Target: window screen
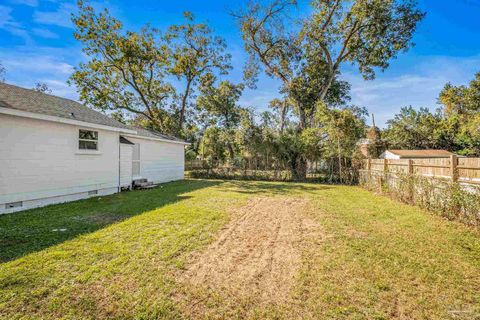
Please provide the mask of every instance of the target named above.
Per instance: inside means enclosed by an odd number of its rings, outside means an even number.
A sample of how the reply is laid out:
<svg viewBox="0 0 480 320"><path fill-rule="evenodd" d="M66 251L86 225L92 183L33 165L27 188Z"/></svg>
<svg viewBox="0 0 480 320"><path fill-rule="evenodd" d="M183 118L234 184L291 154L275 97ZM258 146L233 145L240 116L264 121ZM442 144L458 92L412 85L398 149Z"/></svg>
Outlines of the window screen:
<svg viewBox="0 0 480 320"><path fill-rule="evenodd" d="M79 149L82 150L98 150L98 132L96 131L84 130L80 129L79 132Z"/></svg>

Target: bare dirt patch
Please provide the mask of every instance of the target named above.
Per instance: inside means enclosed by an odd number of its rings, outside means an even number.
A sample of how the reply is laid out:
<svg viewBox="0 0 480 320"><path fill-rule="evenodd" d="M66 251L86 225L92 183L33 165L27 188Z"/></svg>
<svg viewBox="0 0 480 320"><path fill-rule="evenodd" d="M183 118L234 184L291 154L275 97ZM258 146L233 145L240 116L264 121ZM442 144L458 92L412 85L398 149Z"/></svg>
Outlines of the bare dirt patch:
<svg viewBox="0 0 480 320"><path fill-rule="evenodd" d="M216 301L225 304L225 300L232 305L222 307L225 312L222 316L228 316L228 310L237 309L234 313L238 316L239 307L248 313L248 309L253 307L262 308L284 305L291 300L291 291L295 283L295 279L302 263L302 247L306 245L306 239L313 236L318 237L320 228L306 213L310 209L309 199L272 197L251 199L247 205L236 210L231 221L220 233L217 239L205 251L195 255L187 265L186 270L180 277L188 292L179 299L184 301L186 315L193 318L212 317L207 310L216 305ZM216 316L220 316L217 307Z"/></svg>

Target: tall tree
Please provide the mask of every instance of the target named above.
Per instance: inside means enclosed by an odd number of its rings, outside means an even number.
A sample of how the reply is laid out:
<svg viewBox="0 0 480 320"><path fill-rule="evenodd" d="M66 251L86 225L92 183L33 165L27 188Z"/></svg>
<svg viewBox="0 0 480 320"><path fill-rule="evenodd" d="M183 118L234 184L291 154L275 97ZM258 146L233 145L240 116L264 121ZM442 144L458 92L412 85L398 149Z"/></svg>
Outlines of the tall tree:
<svg viewBox="0 0 480 320"><path fill-rule="evenodd" d="M222 38L212 35L212 31L205 23L196 23L193 15L189 12L185 12L184 16L186 20L185 24L171 26L167 32L166 37L172 46L173 56L173 63L170 72L186 85L183 92L179 94L180 100L178 114L178 129L181 130L184 125L187 111L191 106L190 99L201 77L208 73L217 73L223 75L227 74L231 67L230 62L231 56L225 52L226 44Z"/></svg>
<svg viewBox="0 0 480 320"><path fill-rule="evenodd" d="M170 133L176 133L170 124L171 114L167 107L167 102L174 92L173 87L165 79L170 67L171 53L164 40L155 29L146 26L140 32L124 31L122 23L110 15L107 9L97 14L91 6L79 0L78 5L79 13L71 19L76 27L74 35L83 45L82 51L90 60L85 63L81 63L70 79L76 84L80 94L80 99L87 104L104 111L109 110L126 112L131 113L147 120L153 128Z"/></svg>
<svg viewBox="0 0 480 320"><path fill-rule="evenodd" d="M438 99L440 104L444 105L444 111L448 114L456 113L460 115L468 115L480 111L480 72L475 75L475 79L470 82L468 86L460 85L462 86L454 86L450 83L447 83L441 92Z"/></svg>
<svg viewBox="0 0 480 320"><path fill-rule="evenodd" d="M210 165L214 167L225 160L225 143L223 139L224 137L221 130L214 126L209 126L204 132L201 143L200 148L202 157L208 161Z"/></svg>
<svg viewBox="0 0 480 320"><path fill-rule="evenodd" d="M313 13L301 22L296 28L287 17L296 1L290 0L274 0L265 6L261 1L251 3L244 12L238 14L244 44L251 61L246 75L256 75L251 66L256 66L265 71L267 75L278 78L283 84L282 91L288 95L294 105L298 118L298 132L315 125L315 114L319 105L339 102L338 98L344 95L338 93L348 91L346 84L338 79L342 63L354 63L365 79L369 80L375 78L375 68L386 69L391 59L396 57L400 51L405 51L412 45L411 38L418 22L425 15L416 8L417 3L413 0L313 0L312 4ZM300 167L306 167L299 162Z"/></svg>
<svg viewBox="0 0 480 320"><path fill-rule="evenodd" d="M209 76L209 79L204 79L200 89L201 93L197 100L197 106L208 114L216 126L224 130L225 138L230 160L233 161L235 156L234 145L235 128L237 127L240 121L241 113L242 109L237 103L242 94L243 88L242 84L236 85L228 81L222 81L216 87L214 84L214 78Z"/></svg>
<svg viewBox="0 0 480 320"><path fill-rule="evenodd" d="M364 137L365 129L365 116L367 112L365 108L351 107L330 109L320 105L317 116L322 124L321 130L324 134L322 150L324 153L324 158L329 159L336 160L336 169L341 182L346 182L345 167L350 166L357 150L356 145L360 138Z"/></svg>
<svg viewBox="0 0 480 320"><path fill-rule="evenodd" d="M289 102L287 97L282 98L284 99L280 99L276 98L270 101L269 106L269 107L273 109L277 115L279 124L279 133L283 133L285 128L289 112L291 108L291 106Z"/></svg>
<svg viewBox="0 0 480 320"><path fill-rule="evenodd" d="M252 164L252 158L255 162L255 167L257 164L258 155L262 154L263 149L263 143L262 130L255 122L255 114L253 110L245 108L241 110L240 115L240 124L237 130L235 130L235 140L244 158L248 159L250 169Z"/></svg>
<svg viewBox="0 0 480 320"><path fill-rule="evenodd" d="M424 108L417 110L410 106L402 108L399 114L396 114L395 117L387 122L387 127L383 134L383 136L389 148L404 149L420 149L439 148L438 141L433 134L436 131L442 120L441 114L437 113L433 114L428 109Z"/></svg>

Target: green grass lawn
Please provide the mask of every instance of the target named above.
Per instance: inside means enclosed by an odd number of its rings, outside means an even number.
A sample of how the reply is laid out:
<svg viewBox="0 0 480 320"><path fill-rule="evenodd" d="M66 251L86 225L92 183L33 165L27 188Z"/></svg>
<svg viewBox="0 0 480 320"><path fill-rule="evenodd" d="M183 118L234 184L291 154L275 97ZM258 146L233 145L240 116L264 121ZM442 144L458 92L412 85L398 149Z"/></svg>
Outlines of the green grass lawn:
<svg viewBox="0 0 480 320"><path fill-rule="evenodd" d="M255 197L284 197L308 199L312 207L306 214L321 227L322 236L302 246L301 263L288 303L266 307L253 300L237 304L235 299L223 302L221 294L206 303L210 309L210 318L229 318L331 319L480 319L480 232L455 222L448 221L415 208L375 195L357 187L308 184L230 181L185 180L166 184L151 190L129 192L0 216L0 319L187 319L184 308L190 301L179 301L179 293L191 290L179 277L192 255L205 249L231 220L232 209L241 207Z"/></svg>

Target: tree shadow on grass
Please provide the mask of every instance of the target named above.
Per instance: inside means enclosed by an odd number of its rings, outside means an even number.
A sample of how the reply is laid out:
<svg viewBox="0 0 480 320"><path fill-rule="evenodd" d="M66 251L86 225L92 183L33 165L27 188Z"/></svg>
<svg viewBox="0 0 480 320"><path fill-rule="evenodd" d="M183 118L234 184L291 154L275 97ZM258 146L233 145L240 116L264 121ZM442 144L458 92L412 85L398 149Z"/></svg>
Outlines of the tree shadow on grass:
<svg viewBox="0 0 480 320"><path fill-rule="evenodd" d="M277 195L285 195L308 194L317 194L319 191L331 189L333 186L326 185L322 184L312 183L279 182L250 181L232 180L224 181L222 190L230 192L236 192L244 194L251 194L266 195L270 194Z"/></svg>
<svg viewBox="0 0 480 320"><path fill-rule="evenodd" d="M164 206L190 197L181 194L223 183L221 181L193 180L187 180L163 184L159 187L153 189L120 193L108 196L91 198L68 203L49 206L0 216L0 263L10 261L71 239L80 235L94 232L111 224Z"/></svg>

